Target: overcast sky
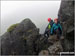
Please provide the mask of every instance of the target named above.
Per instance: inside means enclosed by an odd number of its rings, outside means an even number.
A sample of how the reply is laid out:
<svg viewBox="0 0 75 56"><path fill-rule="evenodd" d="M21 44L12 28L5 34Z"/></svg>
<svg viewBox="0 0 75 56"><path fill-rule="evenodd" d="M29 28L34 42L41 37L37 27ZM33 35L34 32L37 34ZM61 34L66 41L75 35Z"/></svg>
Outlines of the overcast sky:
<svg viewBox="0 0 75 56"><path fill-rule="evenodd" d="M30 18L31 19L34 24L35 22L35 24L39 29L40 27L40 33L43 33L48 23L47 20L48 17L51 17L53 19L59 17L57 16L58 14L58 9L59 11L61 1L60 0L58 1L1 1L1 34L5 33L8 27L13 24L21 22L22 20L26 18Z"/></svg>

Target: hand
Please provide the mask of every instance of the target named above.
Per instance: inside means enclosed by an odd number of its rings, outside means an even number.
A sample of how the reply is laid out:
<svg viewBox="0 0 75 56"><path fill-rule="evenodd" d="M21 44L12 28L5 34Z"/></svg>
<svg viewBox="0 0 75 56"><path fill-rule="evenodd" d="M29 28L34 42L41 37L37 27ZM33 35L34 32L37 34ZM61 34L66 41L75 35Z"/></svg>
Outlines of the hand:
<svg viewBox="0 0 75 56"><path fill-rule="evenodd" d="M52 33L49 35L54 35Z"/></svg>

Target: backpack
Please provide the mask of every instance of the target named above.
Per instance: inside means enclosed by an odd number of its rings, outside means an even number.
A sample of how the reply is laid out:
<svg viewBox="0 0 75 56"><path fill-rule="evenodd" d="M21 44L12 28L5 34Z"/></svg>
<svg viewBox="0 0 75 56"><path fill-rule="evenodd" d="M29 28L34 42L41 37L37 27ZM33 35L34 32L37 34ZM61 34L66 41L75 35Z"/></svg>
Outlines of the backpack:
<svg viewBox="0 0 75 56"><path fill-rule="evenodd" d="M48 28L49 29L51 29L51 25L49 23Z"/></svg>

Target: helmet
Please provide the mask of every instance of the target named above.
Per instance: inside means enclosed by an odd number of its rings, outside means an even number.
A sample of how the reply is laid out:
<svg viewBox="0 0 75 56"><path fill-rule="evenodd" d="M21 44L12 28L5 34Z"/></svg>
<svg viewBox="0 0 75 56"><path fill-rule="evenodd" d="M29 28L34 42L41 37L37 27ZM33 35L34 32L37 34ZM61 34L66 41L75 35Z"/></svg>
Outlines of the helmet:
<svg viewBox="0 0 75 56"><path fill-rule="evenodd" d="M54 21L58 21L58 18L55 18Z"/></svg>
<svg viewBox="0 0 75 56"><path fill-rule="evenodd" d="M48 18L49 23L51 20L51 18Z"/></svg>

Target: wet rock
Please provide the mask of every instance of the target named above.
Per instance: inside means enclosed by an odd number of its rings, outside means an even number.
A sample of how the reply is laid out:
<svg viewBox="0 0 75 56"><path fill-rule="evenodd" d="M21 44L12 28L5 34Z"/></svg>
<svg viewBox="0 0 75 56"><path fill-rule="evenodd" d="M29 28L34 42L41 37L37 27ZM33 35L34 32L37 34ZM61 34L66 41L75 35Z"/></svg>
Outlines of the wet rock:
<svg viewBox="0 0 75 56"><path fill-rule="evenodd" d="M51 35L48 39L48 43L50 43L54 44L55 43L57 38L56 35Z"/></svg>
<svg viewBox="0 0 75 56"><path fill-rule="evenodd" d="M41 50L49 48L48 47L47 42L47 38L40 34L39 33L39 29L37 28L36 27L32 22L30 19L25 19L14 28L13 26L14 29L10 32L8 30L6 33L1 36L1 49L2 53L0 54L5 55L34 55L38 54Z"/></svg>
<svg viewBox="0 0 75 56"><path fill-rule="evenodd" d="M0 54L7 55L18 55L29 54L33 54L34 52L34 44L36 40L38 37L37 37L39 34L39 29L37 28L36 27L31 21L30 19L26 19L24 20L20 23L19 23L18 27L17 25L15 29L14 27L14 30L11 32L7 32L1 36L1 45L2 53Z"/></svg>
<svg viewBox="0 0 75 56"><path fill-rule="evenodd" d="M39 56L44 55L49 55L49 54L48 50L42 50L39 54Z"/></svg>
<svg viewBox="0 0 75 56"><path fill-rule="evenodd" d="M60 41L58 41L56 42L51 46L48 48L50 55L55 55L53 54L57 55L55 54L61 54L59 53L63 51L63 49Z"/></svg>
<svg viewBox="0 0 75 56"><path fill-rule="evenodd" d="M68 1L62 0L61 3L58 15L59 21L61 21L62 26L63 28L63 32L64 40L62 41L62 45L64 49L64 51L68 51L73 52L74 50L74 1L72 1L66 0ZM68 45L67 43L68 41ZM73 47L72 48L72 46L73 46ZM67 47L68 47L68 48L67 49Z"/></svg>

